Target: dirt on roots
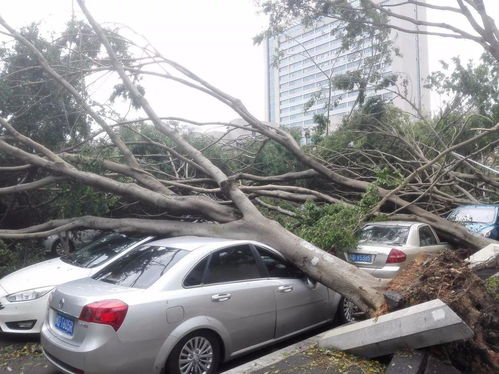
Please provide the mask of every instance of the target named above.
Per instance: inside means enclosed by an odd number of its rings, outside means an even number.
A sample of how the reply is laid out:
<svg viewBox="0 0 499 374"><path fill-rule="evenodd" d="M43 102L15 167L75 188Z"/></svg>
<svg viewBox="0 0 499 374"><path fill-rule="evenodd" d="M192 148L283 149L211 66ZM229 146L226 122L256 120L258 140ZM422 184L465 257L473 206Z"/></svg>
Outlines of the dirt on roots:
<svg viewBox="0 0 499 374"><path fill-rule="evenodd" d="M467 341L444 344L430 350L445 361L449 361L457 368L466 373L499 373L499 304L497 298L487 291L485 282L468 269L465 262L453 252L446 251L437 255L420 255L403 271L390 282L388 288L401 294L403 298L404 307L421 303L438 298L451 307L470 327L474 332L474 337Z"/></svg>

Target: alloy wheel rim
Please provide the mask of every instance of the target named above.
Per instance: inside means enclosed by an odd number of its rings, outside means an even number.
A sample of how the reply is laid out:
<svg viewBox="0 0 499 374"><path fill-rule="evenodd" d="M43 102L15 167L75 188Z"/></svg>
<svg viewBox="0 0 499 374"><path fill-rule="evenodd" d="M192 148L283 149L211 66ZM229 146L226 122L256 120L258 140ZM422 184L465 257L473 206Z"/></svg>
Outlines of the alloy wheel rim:
<svg viewBox="0 0 499 374"><path fill-rule="evenodd" d="M353 316L354 310L356 307L354 303L350 300L349 299L345 299L343 305L344 315L347 322L351 322L355 321L355 318Z"/></svg>
<svg viewBox="0 0 499 374"><path fill-rule="evenodd" d="M213 364L214 354L212 345L209 340L201 336L197 336L188 340L181 349L179 357L179 369L181 374L204 374L208 373Z"/></svg>
<svg viewBox="0 0 499 374"><path fill-rule="evenodd" d="M60 256L64 255L65 253L64 245L63 245L62 241L58 241L56 244L55 249L56 254Z"/></svg>

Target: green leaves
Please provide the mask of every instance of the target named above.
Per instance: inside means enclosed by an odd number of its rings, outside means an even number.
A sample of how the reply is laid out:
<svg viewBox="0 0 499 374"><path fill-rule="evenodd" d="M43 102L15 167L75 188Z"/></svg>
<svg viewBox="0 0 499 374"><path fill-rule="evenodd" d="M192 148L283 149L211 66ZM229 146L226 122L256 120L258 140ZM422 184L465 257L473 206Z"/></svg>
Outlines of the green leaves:
<svg viewBox="0 0 499 374"><path fill-rule="evenodd" d="M303 207L302 215L303 219L299 221L299 226L294 230L295 234L325 250L330 251L340 250L351 247L356 246L357 241L356 234L359 228L359 222L363 211L358 207L354 207L341 204L331 204L317 205L311 202L307 202Z"/></svg>

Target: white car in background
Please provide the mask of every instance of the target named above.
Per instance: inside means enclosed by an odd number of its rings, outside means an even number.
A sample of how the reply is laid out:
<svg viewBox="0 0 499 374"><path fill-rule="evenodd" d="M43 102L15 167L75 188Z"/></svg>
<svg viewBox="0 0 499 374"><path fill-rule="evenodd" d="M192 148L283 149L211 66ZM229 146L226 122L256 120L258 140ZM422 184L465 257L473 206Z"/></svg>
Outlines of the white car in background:
<svg viewBox="0 0 499 374"><path fill-rule="evenodd" d="M430 225L418 222L404 221L386 221L365 224L360 233L357 247L345 251L339 257L376 277L390 279L396 275L420 253L436 253L450 248L449 244L440 241L436 233ZM342 322L352 322L358 320L363 313L348 299L342 298L339 312Z"/></svg>
<svg viewBox="0 0 499 374"><path fill-rule="evenodd" d="M16 271L0 279L0 331L7 333L22 334L40 333L42 324L46 317L49 295L56 286L74 280L91 276L109 264L120 258L134 248L153 239L153 237L136 237L115 233L107 235L68 255L41 262Z"/></svg>

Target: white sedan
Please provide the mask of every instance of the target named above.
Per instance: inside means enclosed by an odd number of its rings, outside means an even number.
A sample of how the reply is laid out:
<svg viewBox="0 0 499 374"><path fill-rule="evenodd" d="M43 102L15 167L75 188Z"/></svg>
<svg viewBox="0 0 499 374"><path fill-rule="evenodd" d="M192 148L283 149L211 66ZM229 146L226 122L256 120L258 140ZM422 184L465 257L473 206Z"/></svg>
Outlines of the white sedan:
<svg viewBox="0 0 499 374"><path fill-rule="evenodd" d="M345 251L340 257L376 277L391 279L397 274L420 253L435 253L450 248L448 244L440 241L432 227L427 224L416 222L392 221L367 223L359 234L358 246ZM363 314L349 299L341 298L339 315L342 322L353 322L362 318Z"/></svg>
<svg viewBox="0 0 499 374"><path fill-rule="evenodd" d="M71 254L32 265L12 273L0 279L0 331L8 333L21 334L27 334L40 333L42 324L46 317L49 294L58 285L74 280L91 276L112 262L120 258L134 248L153 239L153 237L134 237L121 234L113 233L99 239Z"/></svg>

